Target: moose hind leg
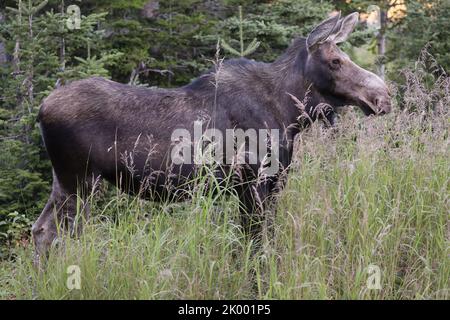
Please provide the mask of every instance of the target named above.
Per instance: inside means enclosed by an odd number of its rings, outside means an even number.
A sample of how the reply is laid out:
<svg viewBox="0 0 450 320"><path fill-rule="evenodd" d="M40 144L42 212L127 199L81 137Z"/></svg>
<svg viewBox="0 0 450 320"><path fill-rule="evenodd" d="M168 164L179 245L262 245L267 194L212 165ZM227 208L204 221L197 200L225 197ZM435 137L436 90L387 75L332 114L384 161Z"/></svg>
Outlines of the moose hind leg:
<svg viewBox="0 0 450 320"><path fill-rule="evenodd" d="M77 233L78 235L81 231L83 221L89 213L89 208L76 193L76 187L67 188L63 186L55 173L53 175L53 181L51 194L41 214L32 227L32 233L37 253L41 255L46 253L53 242L61 232Z"/></svg>

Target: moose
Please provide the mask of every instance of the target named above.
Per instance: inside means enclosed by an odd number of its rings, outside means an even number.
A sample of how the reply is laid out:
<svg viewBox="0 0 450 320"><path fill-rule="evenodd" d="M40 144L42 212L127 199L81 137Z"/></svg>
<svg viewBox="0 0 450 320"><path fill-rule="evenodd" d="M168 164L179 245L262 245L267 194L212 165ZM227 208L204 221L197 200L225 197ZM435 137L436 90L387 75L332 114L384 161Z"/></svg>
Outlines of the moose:
<svg viewBox="0 0 450 320"><path fill-rule="evenodd" d="M385 114L391 111L391 100L387 86L381 78L355 64L337 45L347 39L358 22L359 16L356 12L344 17L339 14L329 17L314 28L307 37L295 39L285 53L272 63L258 62L244 58L225 60L185 86L173 89L149 88L122 84L98 77L75 81L56 89L43 101L38 118L45 146L53 168L53 183L50 197L41 214L31 229L37 254L45 254L60 231L73 232L80 188L94 188L94 180L101 179L113 183L131 195L145 183L147 192L141 194L152 201L185 199L169 191L168 184L176 191L195 173L195 164L172 164L169 153L173 145L171 133L180 127L192 132L194 122L207 117L209 124L220 130L232 128L245 130L271 128L283 132L279 145L279 171L288 169L292 158L294 137L303 128L298 123L301 112L306 112L311 119L317 119L316 105L325 104L332 108L325 116L332 123L337 108L348 105L358 106L367 116ZM243 229L253 236L262 232L259 227L274 194L280 191L279 176L275 175L261 181L255 179L263 161L258 159L257 163L242 167L241 180L234 187L239 198ZM133 153L133 171L123 158ZM85 202L81 210L88 216L89 206ZM303 109L299 108L298 101L304 101Z"/></svg>

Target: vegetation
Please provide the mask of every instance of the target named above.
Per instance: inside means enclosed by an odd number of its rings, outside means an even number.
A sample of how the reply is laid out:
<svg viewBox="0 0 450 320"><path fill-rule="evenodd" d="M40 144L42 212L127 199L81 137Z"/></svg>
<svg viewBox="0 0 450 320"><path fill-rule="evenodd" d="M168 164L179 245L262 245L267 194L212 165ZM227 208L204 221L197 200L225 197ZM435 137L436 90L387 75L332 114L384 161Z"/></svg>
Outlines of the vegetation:
<svg viewBox="0 0 450 320"><path fill-rule="evenodd" d="M80 238L63 238L63 245L52 250L44 272L33 267L29 228L47 200L51 182L51 167L45 152L35 120L42 99L56 86L71 80L97 75L136 85L171 87L185 84L211 66L219 39L225 40L221 53L227 57L240 56L270 62L284 50L296 34L304 35L333 9L364 12L370 1L314 1L310 0L246 1L229 0L207 1L193 0L171 1L78 1L83 16L80 29L72 30L66 25L68 1L7 1L0 8L0 210L0 299L127 298L248 298L401 299L448 298L450 273L449 249L449 126L450 80L448 1L406 0L406 13L386 23L386 50L381 58L377 49L378 30L367 29L364 22L343 49L363 66L377 71L380 63L385 64L387 79L395 96L395 109L392 114L374 119L362 118L352 109L343 111L336 126L328 129L317 122L299 135L295 160L277 212L274 238L266 237L261 254L253 255L239 228L236 197L204 190L205 180L213 178L207 173L199 177L192 201L182 204L157 204L126 196L105 185L91 197L93 217ZM66 284L68 265L80 265L82 278L81 290L68 290ZM380 268L382 289L368 289L371 264Z"/></svg>

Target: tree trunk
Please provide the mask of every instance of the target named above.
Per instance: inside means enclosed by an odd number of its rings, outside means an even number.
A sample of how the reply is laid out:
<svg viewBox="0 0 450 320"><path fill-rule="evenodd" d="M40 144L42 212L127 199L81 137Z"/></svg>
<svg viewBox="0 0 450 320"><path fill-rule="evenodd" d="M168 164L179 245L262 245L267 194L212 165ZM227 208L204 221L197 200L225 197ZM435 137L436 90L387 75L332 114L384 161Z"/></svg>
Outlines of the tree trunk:
<svg viewBox="0 0 450 320"><path fill-rule="evenodd" d="M64 36L61 36L60 41L60 53L59 57L60 61L61 71L65 72L65 63L66 65L65 58L65 40ZM61 6L60 11L62 16L64 16L65 12L65 5L64 0L61 1ZM64 28L62 25L62 33L64 32Z"/></svg>
<svg viewBox="0 0 450 320"><path fill-rule="evenodd" d="M7 60L7 58L5 46L3 42L0 42L0 66L6 64ZM0 11L0 24L2 24L5 22L5 18L4 13Z"/></svg>
<svg viewBox="0 0 450 320"><path fill-rule="evenodd" d="M27 91L29 102L28 106L28 110L29 114L32 114L33 110L34 100L34 86L33 82L34 78L34 53L35 52L31 51L30 58L30 65L28 69L27 84ZM30 13L28 17L28 27L29 29L28 31L29 41L31 45L35 40L34 39L33 24L34 18L33 13Z"/></svg>
<svg viewBox="0 0 450 320"><path fill-rule="evenodd" d="M16 40L13 55L13 65L14 75L17 76L20 72L20 39L18 35L16 35ZM18 5L18 11L19 9L18 16L18 23L21 28L22 20L22 5L21 0L19 0ZM21 103L17 104L20 105Z"/></svg>
<svg viewBox="0 0 450 320"><path fill-rule="evenodd" d="M380 9L380 27L379 32L377 36L378 61L378 74L384 81L385 75L385 63L386 45L386 41L387 19L387 11L384 9Z"/></svg>

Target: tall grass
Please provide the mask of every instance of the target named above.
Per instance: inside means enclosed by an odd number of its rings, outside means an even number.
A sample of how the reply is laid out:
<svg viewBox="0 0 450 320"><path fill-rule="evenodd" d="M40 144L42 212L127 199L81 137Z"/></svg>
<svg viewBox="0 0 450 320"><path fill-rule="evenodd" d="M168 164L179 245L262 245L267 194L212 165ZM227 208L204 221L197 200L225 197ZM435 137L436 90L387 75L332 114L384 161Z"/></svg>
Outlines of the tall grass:
<svg viewBox="0 0 450 320"><path fill-rule="evenodd" d="M243 298L288 299L448 299L450 274L449 247L450 226L449 219L449 124L450 82L448 76L431 77L423 72L423 62L414 73L407 72L407 82L393 114L377 118L360 118L353 112L344 112L336 127L327 129L317 123L299 135L293 164L277 210L274 239L265 242L259 255L251 255L251 245L246 241L239 227L238 205L235 198L201 190L201 186L211 185L200 179L191 201L179 204L156 204L119 194L107 203L94 202L92 219L79 239L64 238L63 245L52 250L45 269L38 271L32 264L32 247L16 248L16 260L0 264L0 299L37 299L239 299ZM81 271L81 290L67 290L68 265L78 265ZM367 284L370 277L369 266L376 266L380 272L380 289L371 289Z"/></svg>

